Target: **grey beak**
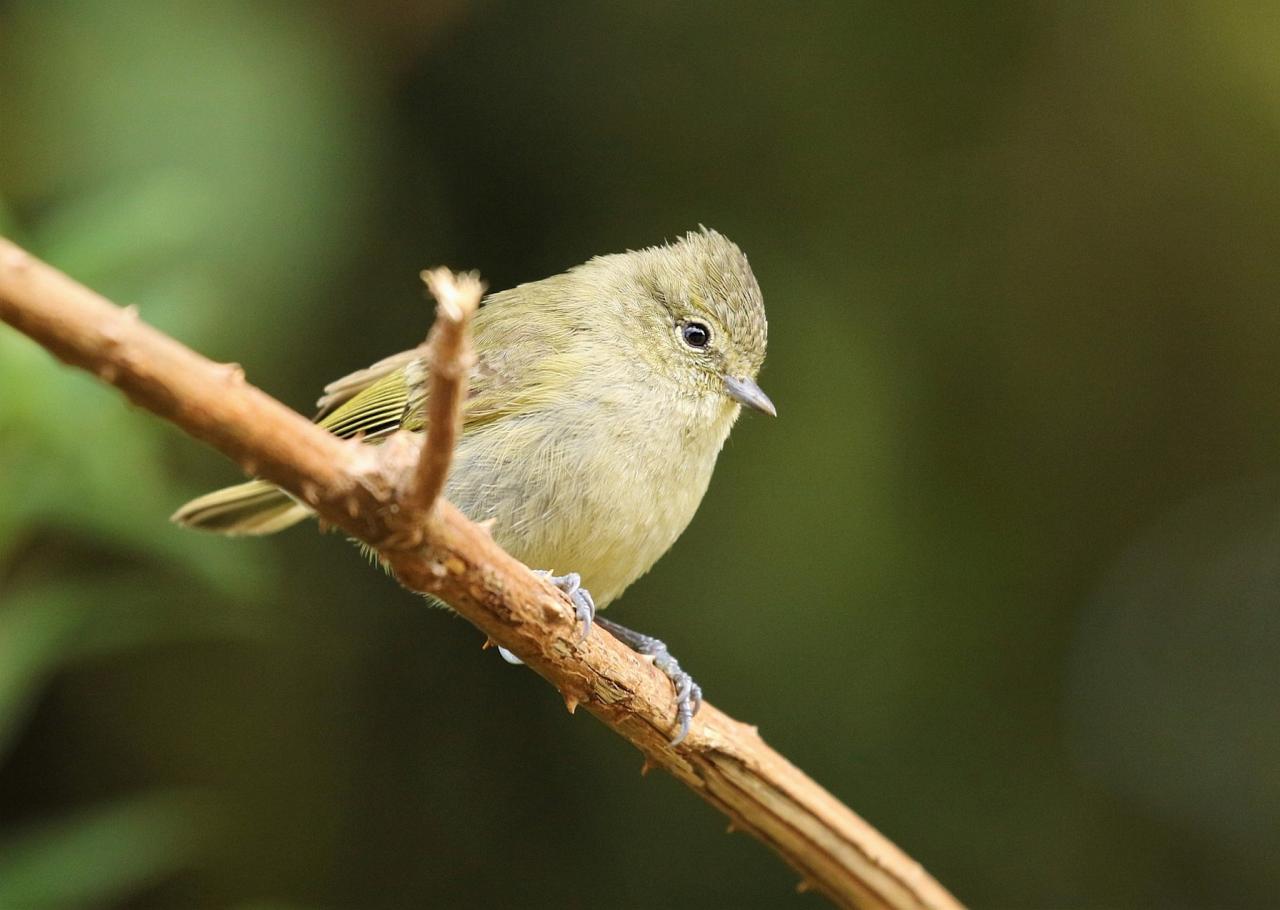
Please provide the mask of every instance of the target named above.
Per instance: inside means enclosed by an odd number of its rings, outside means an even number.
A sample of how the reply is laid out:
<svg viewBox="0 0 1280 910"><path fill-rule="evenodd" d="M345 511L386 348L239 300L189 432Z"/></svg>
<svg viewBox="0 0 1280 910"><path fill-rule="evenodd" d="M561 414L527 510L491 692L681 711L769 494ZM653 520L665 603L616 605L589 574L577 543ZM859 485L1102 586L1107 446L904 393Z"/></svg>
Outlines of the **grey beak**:
<svg viewBox="0 0 1280 910"><path fill-rule="evenodd" d="M728 396L745 406L772 416L777 417L776 408L769 398L753 379L724 376L723 379Z"/></svg>

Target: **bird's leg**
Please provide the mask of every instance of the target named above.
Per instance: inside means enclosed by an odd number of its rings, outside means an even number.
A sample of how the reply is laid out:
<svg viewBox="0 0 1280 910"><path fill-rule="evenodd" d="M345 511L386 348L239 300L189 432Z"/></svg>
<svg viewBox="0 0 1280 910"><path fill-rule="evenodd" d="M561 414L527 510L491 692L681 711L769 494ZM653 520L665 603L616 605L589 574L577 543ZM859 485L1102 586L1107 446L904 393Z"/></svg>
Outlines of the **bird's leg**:
<svg viewBox="0 0 1280 910"><path fill-rule="evenodd" d="M545 578L569 597L574 607L576 620L583 625L581 637L584 641L589 633L595 617L596 608L593 598L587 589L582 586L580 574L572 572L557 577L548 570L534 570L535 574ZM509 664L522 665L522 661L507 649L498 646L499 653Z"/></svg>
<svg viewBox="0 0 1280 910"><path fill-rule="evenodd" d="M601 618L596 620L599 625L628 647L640 654L653 657L655 666L671 679L676 691L678 730L670 745L677 745L684 740L688 733L693 715L697 713L702 704L702 690L688 673L684 672L663 641L635 631L609 620Z"/></svg>

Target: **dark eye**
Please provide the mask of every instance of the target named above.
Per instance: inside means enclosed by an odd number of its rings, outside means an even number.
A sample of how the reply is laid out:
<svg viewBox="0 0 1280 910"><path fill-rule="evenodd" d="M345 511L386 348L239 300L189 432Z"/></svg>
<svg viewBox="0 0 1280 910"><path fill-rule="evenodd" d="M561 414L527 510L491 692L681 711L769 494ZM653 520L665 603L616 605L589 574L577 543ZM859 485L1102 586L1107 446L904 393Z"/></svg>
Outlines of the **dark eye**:
<svg viewBox="0 0 1280 910"><path fill-rule="evenodd" d="M710 330L705 324L698 322L689 322L682 327L681 334L685 343L694 348L702 349L707 347L710 341Z"/></svg>

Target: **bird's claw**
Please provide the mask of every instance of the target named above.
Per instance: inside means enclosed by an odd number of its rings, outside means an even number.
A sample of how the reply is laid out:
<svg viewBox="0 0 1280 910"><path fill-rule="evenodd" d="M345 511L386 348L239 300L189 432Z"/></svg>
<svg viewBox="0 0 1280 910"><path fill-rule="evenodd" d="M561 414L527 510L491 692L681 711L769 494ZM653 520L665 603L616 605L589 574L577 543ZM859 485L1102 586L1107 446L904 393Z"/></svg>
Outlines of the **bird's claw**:
<svg viewBox="0 0 1280 910"><path fill-rule="evenodd" d="M667 651L663 642L655 641L661 648L660 653L654 654L654 664L670 678L676 689L676 702L678 730L669 742L673 746L680 744L687 736L694 716L702 705L702 690L689 674L681 669L677 660Z"/></svg>
<svg viewBox="0 0 1280 910"><path fill-rule="evenodd" d="M673 746L680 744L688 735L693 717L702 706L702 690L689 674L682 669L663 641L635 631L603 618L598 621L600 625L637 653L652 657L654 665L670 679L675 687L677 732L669 742Z"/></svg>
<svg viewBox="0 0 1280 910"><path fill-rule="evenodd" d="M671 680L675 688L677 732L669 742L673 746L680 744L689 734L693 717L702 706L702 690L689 674L682 669L663 641L603 619L595 620L596 606L588 590L582 586L580 575L572 572L557 576L546 570L535 570L535 574L545 578L568 596L574 608L575 620L582 625L582 641L589 635L593 623L597 622L630 648L638 653L652 658L655 666ZM500 655L510 663L521 664L520 659L506 649L499 646Z"/></svg>
<svg viewBox="0 0 1280 910"><path fill-rule="evenodd" d="M568 596L574 607L576 621L582 624L581 640L585 640L591 631L596 611L596 606L590 592L582 586L580 575L574 571L558 577L547 570L536 570L535 573L545 578Z"/></svg>
<svg viewBox="0 0 1280 910"><path fill-rule="evenodd" d="M575 620L583 625L581 639L585 640L592 627L596 610L594 600L588 590L582 586L580 575L572 572L561 576L556 576L547 570L534 570L535 574L546 579L568 596L574 607ZM502 646L496 646L500 656L508 663L514 665L523 665L523 661L510 651Z"/></svg>

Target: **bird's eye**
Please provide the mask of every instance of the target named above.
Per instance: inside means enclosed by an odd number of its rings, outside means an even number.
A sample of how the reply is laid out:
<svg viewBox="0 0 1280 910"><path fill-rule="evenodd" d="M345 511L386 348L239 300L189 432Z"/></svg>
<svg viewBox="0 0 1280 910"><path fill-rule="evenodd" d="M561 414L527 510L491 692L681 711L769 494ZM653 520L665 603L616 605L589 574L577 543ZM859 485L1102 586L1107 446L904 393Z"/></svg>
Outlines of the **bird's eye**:
<svg viewBox="0 0 1280 910"><path fill-rule="evenodd" d="M681 328L681 335L685 343L693 348L702 349L708 346L711 336L709 328L701 322L688 322Z"/></svg>

